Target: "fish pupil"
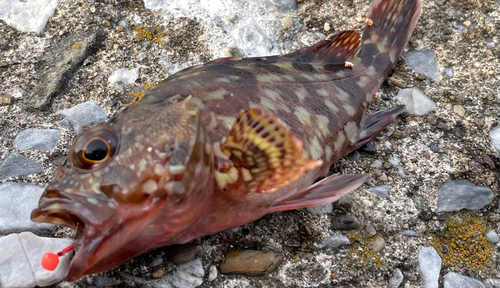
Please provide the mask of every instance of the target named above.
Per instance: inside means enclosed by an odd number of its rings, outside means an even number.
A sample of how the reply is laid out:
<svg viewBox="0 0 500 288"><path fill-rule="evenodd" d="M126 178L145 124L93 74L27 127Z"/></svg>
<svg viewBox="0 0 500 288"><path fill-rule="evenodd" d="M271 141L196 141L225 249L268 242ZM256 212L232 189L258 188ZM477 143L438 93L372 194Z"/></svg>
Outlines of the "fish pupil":
<svg viewBox="0 0 500 288"><path fill-rule="evenodd" d="M108 146L105 142L101 140L95 139L90 142L87 146L85 150L85 158L92 161L100 161L106 158L106 157L108 153Z"/></svg>

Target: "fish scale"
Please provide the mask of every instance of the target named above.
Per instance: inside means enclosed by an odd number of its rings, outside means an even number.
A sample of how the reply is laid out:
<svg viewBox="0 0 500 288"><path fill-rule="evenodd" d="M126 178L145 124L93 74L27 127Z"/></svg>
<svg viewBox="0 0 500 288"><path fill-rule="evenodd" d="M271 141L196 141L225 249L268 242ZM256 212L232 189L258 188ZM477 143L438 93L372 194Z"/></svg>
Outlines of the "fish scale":
<svg viewBox="0 0 500 288"><path fill-rule="evenodd" d="M367 116L366 111L380 86L397 61L410 37L420 14L421 0L374 0L368 14L369 20L362 35L354 31L343 31L332 34L316 44L282 56L247 58L223 58L185 69L167 78L135 104L128 107L107 123L89 129L78 136L70 150L66 164L60 168L40 199L39 207L32 212L33 221L61 224L75 229L78 233L74 243L75 254L71 260L66 280L73 281L84 275L106 271L140 254L162 246L189 242L195 238L243 225L270 213L333 202L362 185L371 175L331 175L315 183L318 178L326 176L330 166L340 158L366 144L406 109L400 105Z"/></svg>

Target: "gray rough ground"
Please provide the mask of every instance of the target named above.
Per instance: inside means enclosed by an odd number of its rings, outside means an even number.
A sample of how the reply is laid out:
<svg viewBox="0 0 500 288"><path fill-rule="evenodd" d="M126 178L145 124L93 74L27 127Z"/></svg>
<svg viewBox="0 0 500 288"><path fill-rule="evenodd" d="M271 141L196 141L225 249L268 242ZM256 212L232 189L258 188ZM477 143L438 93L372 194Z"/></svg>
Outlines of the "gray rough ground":
<svg viewBox="0 0 500 288"><path fill-rule="evenodd" d="M445 217L436 214L437 190L450 179L469 179L475 184L490 187L496 195L493 203L480 211L480 216L487 221L489 228L499 231L498 199L500 160L488 137L488 132L500 123L499 31L500 27L499 3L495 0L460 0L440 1L424 0L422 17L405 51L428 49L436 51L439 67L452 67L455 75L451 78L441 76L440 84L421 77L400 61L392 74L407 82L408 87L417 86L438 105L430 116L410 116L399 118L372 143L379 151L375 154L361 153L360 160L354 161L343 158L333 169L347 173L371 173L375 176L364 186L351 195L352 205L351 213L359 219L362 229L370 223L385 240L386 246L379 254L385 264L380 267L373 264L355 264L339 249L320 249L315 246L326 236L340 234L330 229L332 216L342 214L337 208L331 214L313 215L304 209L269 215L239 229L201 238L193 241L200 251L207 280L209 267L220 263L225 253L233 249L261 249L281 252L286 258L276 270L262 277L232 276L219 275L213 282L204 281L203 287L346 287L386 287L395 267L401 269L404 276L402 287L420 287L417 260L420 247L428 245L432 233L439 230ZM204 33L196 19L173 19L166 25L157 13L147 11L139 1L66 1L60 3L41 36L19 32L0 21L0 63L7 57L19 64L0 66L0 92L16 94L20 90L24 96L10 105L0 106L0 163L12 152L19 152L12 146L16 135L25 128L61 129L58 123L63 117L54 113L92 99L113 115L121 111L132 98L129 88L112 87L107 80L112 71L121 68L140 68L140 76L135 85L155 85L169 75L160 61L166 50L170 67L189 66L222 56L222 51L214 56L205 45ZM24 101L34 89L39 77L39 62L44 56L44 51L54 38L60 37L60 31L71 34L98 27L104 29L108 36L102 49L87 59L70 81L65 92L54 98L52 106L44 112L23 109ZM293 25L288 29L277 29L273 35L281 44L290 39L295 47L303 47L302 39L311 39L311 45L315 40L313 32L329 33L323 30L325 21L331 24L332 32L361 26L369 4L369 0L303 1L292 15ZM22 153L44 166L42 173L4 180L44 185L49 181L56 167L62 160L75 136L73 130L63 129L59 145L51 152L29 150ZM117 24L122 18L133 24L134 15L141 15L144 27L162 23L159 28L171 38L168 45L140 41L119 28ZM155 270L148 265L162 249L137 258L105 275L111 279L113 284L134 286L134 282L120 276L119 271L150 280ZM498 276L498 246L488 267L482 270L468 270L458 267L443 267L441 275L454 271L480 279ZM401 88L384 83L380 99L370 108L374 111L396 105L395 95ZM375 169L370 165L377 159L386 163L390 156L398 157L407 177L403 178L389 164ZM370 186L392 185L388 198L381 198L365 190ZM62 283L59 287L84 287L95 284L96 276L87 276L75 283ZM420 232L421 237L404 237L398 233L407 228ZM462 117L453 112L453 105L463 105L466 115ZM160 268L167 272L175 270L175 265L166 261ZM473 24L462 31L455 28L467 20ZM495 48L486 47L487 38L494 39ZM147 57L140 62L136 56L147 51ZM431 152L429 145L437 145L439 153ZM103 18L110 22L111 28L102 24ZM291 238L301 245L288 245ZM92 20L95 15L102 17L100 22ZM97 8L93 14L88 7ZM56 235L66 235L60 231Z"/></svg>

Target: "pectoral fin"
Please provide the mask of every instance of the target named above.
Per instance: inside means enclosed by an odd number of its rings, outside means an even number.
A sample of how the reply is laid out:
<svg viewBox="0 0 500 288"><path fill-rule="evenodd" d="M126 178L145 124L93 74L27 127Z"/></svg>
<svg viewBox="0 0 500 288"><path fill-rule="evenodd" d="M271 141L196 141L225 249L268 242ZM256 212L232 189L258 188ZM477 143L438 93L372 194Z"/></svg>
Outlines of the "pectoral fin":
<svg viewBox="0 0 500 288"><path fill-rule="evenodd" d="M334 174L324 179L301 191L297 192L296 191L277 199L269 208L268 213L302 208L330 203L336 201L346 194L354 190L360 186L370 178L370 174L360 174L344 175Z"/></svg>
<svg viewBox="0 0 500 288"><path fill-rule="evenodd" d="M229 160L226 166L216 173L216 180L220 188L224 190L236 189L245 193L271 193L295 180L305 171L313 169L321 165L323 161L318 161L302 158L303 147L302 142L293 136L288 129L281 124L279 120L266 113L261 109L249 109L238 116L225 142L219 148Z"/></svg>

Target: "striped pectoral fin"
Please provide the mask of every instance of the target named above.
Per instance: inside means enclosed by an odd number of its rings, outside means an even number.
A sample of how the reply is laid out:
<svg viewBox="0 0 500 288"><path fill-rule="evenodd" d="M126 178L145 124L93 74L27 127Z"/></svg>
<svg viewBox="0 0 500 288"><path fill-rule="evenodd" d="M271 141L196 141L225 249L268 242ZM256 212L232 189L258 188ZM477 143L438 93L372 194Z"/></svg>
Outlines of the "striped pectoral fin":
<svg viewBox="0 0 500 288"><path fill-rule="evenodd" d="M268 209L268 213L302 208L330 203L336 201L346 194L354 190L360 186L370 178L370 174L358 174L344 175L334 174L324 179L301 191L294 191L275 200L273 204Z"/></svg>
<svg viewBox="0 0 500 288"><path fill-rule="evenodd" d="M219 148L229 160L223 168L216 173L216 181L220 188L226 191L237 190L246 193L271 193L294 181L304 172L315 168L321 165L323 161L316 161L308 159L302 157L303 148L302 142L293 136L289 130L281 124L279 120L266 113L261 109L249 109L239 115L232 127L226 140Z"/></svg>

